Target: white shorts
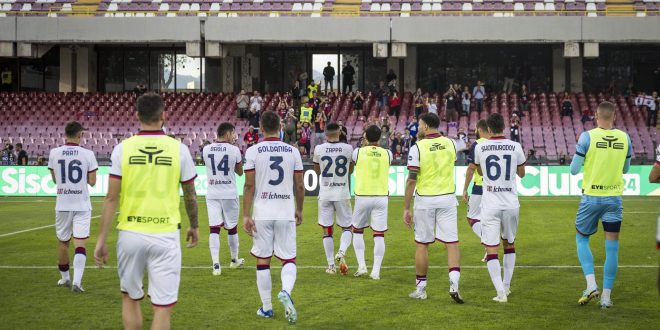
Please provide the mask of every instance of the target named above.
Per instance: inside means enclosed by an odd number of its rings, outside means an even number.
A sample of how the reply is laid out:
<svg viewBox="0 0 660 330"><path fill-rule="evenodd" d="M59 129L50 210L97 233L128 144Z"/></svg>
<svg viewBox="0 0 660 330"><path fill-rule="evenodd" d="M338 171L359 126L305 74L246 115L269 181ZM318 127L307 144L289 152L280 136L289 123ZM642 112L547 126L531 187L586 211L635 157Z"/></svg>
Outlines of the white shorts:
<svg viewBox="0 0 660 330"><path fill-rule="evenodd" d="M257 258L266 259L274 256L282 260L290 260L296 258L296 225L295 221L269 220L255 220L256 232L253 237L253 246L250 253Z"/></svg>
<svg viewBox="0 0 660 330"><path fill-rule="evenodd" d="M70 240L73 235L73 239L85 239L89 238L91 218L91 211L56 211L56 222L55 224L56 234L59 241L66 242Z"/></svg>
<svg viewBox="0 0 660 330"><path fill-rule="evenodd" d="M239 211L239 203L238 199L206 199L209 224L210 227L214 227L223 226L227 229L232 229L236 227L238 223Z"/></svg>
<svg viewBox="0 0 660 330"><path fill-rule="evenodd" d="M518 225L519 208L502 210L490 209L483 208L482 211L482 217L481 221L482 231L481 241L483 245L492 247L499 246L500 242L500 238L507 241L511 244L514 243Z"/></svg>
<svg viewBox="0 0 660 330"><path fill-rule="evenodd" d="M121 291L127 294L132 300L139 300L144 297L143 284L143 276L146 268L148 276L148 291L152 304L158 307L168 307L173 305L177 302L181 268L181 255L179 231L174 233L156 234L144 234L127 231L119 231L117 245L118 272L120 280Z"/></svg>
<svg viewBox="0 0 660 330"><path fill-rule="evenodd" d="M468 206L467 218L473 220L481 220L481 203L482 195L474 195L474 194L469 197Z"/></svg>
<svg viewBox="0 0 660 330"><path fill-rule="evenodd" d="M351 226L352 212L350 200L336 201L330 201L318 200L318 221L319 225L325 228L333 226L335 216L336 214L336 221L337 225L343 228L348 228Z"/></svg>
<svg viewBox="0 0 660 330"><path fill-rule="evenodd" d="M417 243L430 244L437 240L445 244L458 243L457 214L457 207L452 207L448 208L424 209L414 209L414 228L415 240Z"/></svg>
<svg viewBox="0 0 660 330"><path fill-rule="evenodd" d="M352 226L357 229L362 229L370 226L373 231L383 232L388 230L387 222L388 220L388 197L386 196L366 197L356 196L352 220Z"/></svg>

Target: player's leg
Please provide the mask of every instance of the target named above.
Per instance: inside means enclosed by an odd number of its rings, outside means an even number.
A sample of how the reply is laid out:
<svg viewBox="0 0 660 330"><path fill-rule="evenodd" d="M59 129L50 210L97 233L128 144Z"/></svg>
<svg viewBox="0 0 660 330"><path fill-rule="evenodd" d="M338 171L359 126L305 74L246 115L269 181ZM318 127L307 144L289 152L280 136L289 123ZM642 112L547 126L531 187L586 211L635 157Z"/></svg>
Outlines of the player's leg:
<svg viewBox="0 0 660 330"><path fill-rule="evenodd" d="M481 207L481 195L476 195L474 194L470 196L468 203L467 221L470 226L472 230L477 236L477 237L481 238L481 223L480 219Z"/></svg>
<svg viewBox="0 0 660 330"><path fill-rule="evenodd" d="M64 211L56 211L56 222L55 224L56 234L58 241L58 267L61 277L57 284L59 286L70 287L71 285L69 270L69 247L73 229L72 223L73 219L72 212Z"/></svg>
<svg viewBox="0 0 660 330"><path fill-rule="evenodd" d="M239 244L238 229L237 227L240 208L238 199L232 199L230 200L223 200L222 203L224 218L224 226L227 231L227 239L229 247L231 260L230 264L230 268L235 269L243 266L245 262L245 258L239 258Z"/></svg>
<svg viewBox="0 0 660 330"><path fill-rule="evenodd" d="M506 210L503 211L502 226L502 239L504 251L503 261L504 275L503 281L507 297L510 293L510 288L512 277L514 272L516 257L515 246L514 244L517 231L519 215L519 210L517 207L516 209Z"/></svg>
<svg viewBox="0 0 660 330"><path fill-rule="evenodd" d="M368 197L356 197L355 206L352 220L353 234L353 245L358 265L358 269L354 276L358 277L367 274L367 270L365 258L364 228L368 227L368 219L371 213L369 199Z"/></svg>
<svg viewBox="0 0 660 330"><path fill-rule="evenodd" d="M415 264L416 274L416 286L415 291L408 295L409 297L415 299L426 299L427 297L426 291L428 267L428 245L435 243L435 238L433 234L434 222L433 223L434 218L429 216L435 212L432 210L415 209L413 214L414 228L414 237L416 244Z"/></svg>
<svg viewBox="0 0 660 330"><path fill-rule="evenodd" d="M275 221L274 250L275 255L282 261L281 279L282 285L282 290L278 295L278 300L282 303L285 310L285 316L288 322L294 324L297 320L297 312L291 297L297 276L296 255L296 225L294 221Z"/></svg>
<svg viewBox="0 0 660 330"><path fill-rule="evenodd" d="M91 211L85 211L83 212L73 212L73 234L75 251L73 263L74 269L74 274L72 284L72 290L79 293L84 291L82 287L82 278L84 273L86 262L86 242L89 237L91 218Z"/></svg>
<svg viewBox="0 0 660 330"><path fill-rule="evenodd" d="M347 250L350 246L352 239L351 224L352 216L352 212L350 200L341 201L335 202L336 218L337 225L342 228L342 233L340 239L340 244L339 249L335 257L335 261L338 265L341 274L346 275L348 272L348 266L345 261L345 255Z"/></svg>
<svg viewBox="0 0 660 330"><path fill-rule="evenodd" d="M500 242L501 212L500 210L487 209L482 209L482 243L486 248L487 255L486 260L488 271L492 282L498 295L493 300L497 302L507 302L507 299L502 278L502 272L498 256L498 250Z"/></svg>
<svg viewBox="0 0 660 330"><path fill-rule="evenodd" d="M611 292L613 288L618 268L619 234L622 222L622 211L623 213L622 199L619 195L614 197L606 197L608 200L607 204L608 206L602 217L603 224L603 228L605 232L605 258L603 274L603 290L601 298L601 308L608 308L612 306L611 296Z"/></svg>
<svg viewBox="0 0 660 330"><path fill-rule="evenodd" d="M336 272L334 261L334 251L333 228L334 207L333 202L320 200L318 202L318 224L322 227L323 235L322 241L328 266L325 273L331 274L335 274Z"/></svg>
<svg viewBox="0 0 660 330"><path fill-rule="evenodd" d="M146 253L148 246L141 235L134 233L119 230L117 244L117 266L120 282L120 289L123 294L122 301L122 316L123 324L125 329L142 329L142 317L140 305L140 300L144 299L143 285L142 281L144 272L147 262Z"/></svg>
<svg viewBox="0 0 660 330"><path fill-rule="evenodd" d="M384 239L385 233L388 229L387 223L388 213L388 197L377 197L373 199L374 205L371 215L371 229L373 230L374 248L374 263L370 277L376 280L380 279L380 271L385 252L385 241Z"/></svg>
<svg viewBox="0 0 660 330"><path fill-rule="evenodd" d="M458 226L458 216L456 206L450 208L434 209L432 214L431 214L435 228L436 239L445 244L447 251L449 278L450 287L449 292L450 297L456 302L460 304L464 303L459 291L460 275L460 255L458 233L457 224Z"/></svg>
<svg viewBox="0 0 660 330"><path fill-rule="evenodd" d="M270 262L274 246L274 221L254 221L256 230L253 237L253 246L250 253L256 258L256 277L258 290L262 303L262 307L257 311L257 315L266 318L273 318L272 295L272 284L270 266Z"/></svg>
<svg viewBox="0 0 660 330"><path fill-rule="evenodd" d="M589 244L589 237L597 231L597 226L601 211L601 206L593 202L594 197L588 196L583 196L576 215L576 245L578 258L587 283L587 288L583 291L582 295L578 301L579 305L584 305L600 295L595 277L594 268L594 259Z"/></svg>
<svg viewBox="0 0 660 330"><path fill-rule="evenodd" d="M220 245L220 233L223 222L223 218L222 209L220 204L220 200L208 199L206 200L209 225L209 248L212 261L212 275L221 275L221 267L219 259Z"/></svg>
<svg viewBox="0 0 660 330"><path fill-rule="evenodd" d="M181 254L179 232L164 234L156 239L149 237L150 244L147 253L148 293L151 300L153 312L153 319L151 329L170 329L170 322L172 307L177 304L180 280L181 264Z"/></svg>

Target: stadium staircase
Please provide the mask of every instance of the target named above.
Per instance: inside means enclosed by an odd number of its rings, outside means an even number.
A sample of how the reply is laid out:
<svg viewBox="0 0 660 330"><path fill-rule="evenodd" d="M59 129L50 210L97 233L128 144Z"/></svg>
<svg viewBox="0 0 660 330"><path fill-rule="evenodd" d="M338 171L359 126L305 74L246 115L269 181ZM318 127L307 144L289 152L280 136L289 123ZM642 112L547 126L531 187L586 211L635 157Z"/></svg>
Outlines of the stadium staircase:
<svg viewBox="0 0 660 330"><path fill-rule="evenodd" d="M358 16L360 12L360 3L355 0L336 0L332 8L331 15L334 16Z"/></svg>

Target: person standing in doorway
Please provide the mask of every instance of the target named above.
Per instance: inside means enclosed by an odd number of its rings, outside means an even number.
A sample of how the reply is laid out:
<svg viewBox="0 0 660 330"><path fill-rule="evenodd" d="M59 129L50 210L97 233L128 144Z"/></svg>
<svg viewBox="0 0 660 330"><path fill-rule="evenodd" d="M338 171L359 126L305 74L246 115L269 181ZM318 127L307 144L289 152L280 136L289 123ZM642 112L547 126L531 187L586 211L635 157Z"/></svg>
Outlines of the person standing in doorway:
<svg viewBox="0 0 660 330"><path fill-rule="evenodd" d="M0 80L1 84L0 87L0 91L11 91L12 89L12 71L7 67L5 67L0 74Z"/></svg>
<svg viewBox="0 0 660 330"><path fill-rule="evenodd" d="M341 72L343 76L342 81L342 89L343 93L346 93L347 91L352 92L354 83L356 82L354 80L355 70L352 65L351 67L351 62L347 60L347 64L344 67Z"/></svg>
<svg viewBox="0 0 660 330"><path fill-rule="evenodd" d="M335 70L333 66L332 68L331 62L327 62L327 66L325 67L323 71L324 81L324 91L327 95L328 89L328 85L329 87L331 92L333 92L333 85L335 74Z"/></svg>

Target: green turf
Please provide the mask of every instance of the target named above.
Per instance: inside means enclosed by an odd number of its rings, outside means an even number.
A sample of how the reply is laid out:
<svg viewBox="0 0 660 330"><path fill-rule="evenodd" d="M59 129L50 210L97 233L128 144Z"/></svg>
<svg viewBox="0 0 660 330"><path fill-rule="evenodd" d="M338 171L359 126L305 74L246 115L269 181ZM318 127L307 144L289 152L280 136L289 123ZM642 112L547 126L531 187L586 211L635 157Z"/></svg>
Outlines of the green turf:
<svg viewBox="0 0 660 330"><path fill-rule="evenodd" d="M658 197L625 197L625 218L621 236L620 267L613 295L615 308L601 311L595 304L582 307L575 303L585 285L575 252L573 221L578 198L521 198L520 226L516 243L518 266L572 266L567 268L533 267L516 269L508 304L497 304L491 301L495 293L486 269L482 263L483 249L465 221L465 204L459 207L459 224L462 257L461 288L466 304L457 306L449 299L445 248L437 244L431 245L431 269L428 275L428 301L413 301L406 296L414 289L415 272L412 268L414 255L413 233L404 226L401 219L403 200L391 197L384 267L400 267L382 269L380 281L339 275L331 276L324 273L325 258L321 241L321 229L316 224L316 200L310 197L306 199L304 224L298 228L298 277L293 295L299 314L297 327L318 329L345 328L517 328L657 328L660 323L660 302L657 289L658 255L654 243ZM86 269L83 285L87 292L77 296L54 285L60 276L56 267L56 240L53 227L8 236L4 234L54 223L54 200L50 198L0 198L2 225L0 233L0 290L1 329L101 329L121 327L118 279L115 269ZM172 320L174 329L229 328L286 328L283 311L275 296L280 287L279 269L273 268L275 319L263 320L254 315L260 303L255 283L254 259L249 257L250 239L241 231L241 256L246 257L248 269L232 270L227 268L228 252L225 231L221 237L221 259L225 267L222 277L211 276L205 202L200 198L201 241L197 248L183 250L183 265L191 268L183 268L179 299ZM600 231L591 240L597 266L603 263L603 237ZM88 249L90 266L99 220L95 217ZM371 236L366 235L367 261L371 265L373 246ZM116 265L114 249L116 233L110 237L111 265ZM149 324L151 314L148 302L143 301L145 324ZM93 199L94 215L100 214L102 199ZM349 265L355 270L354 253L349 251ZM597 281L602 284L602 268L596 268ZM18 269L10 266L41 266ZM338 232L334 243L338 247Z"/></svg>

